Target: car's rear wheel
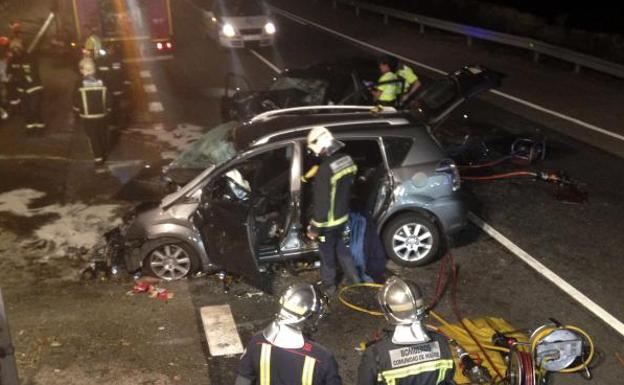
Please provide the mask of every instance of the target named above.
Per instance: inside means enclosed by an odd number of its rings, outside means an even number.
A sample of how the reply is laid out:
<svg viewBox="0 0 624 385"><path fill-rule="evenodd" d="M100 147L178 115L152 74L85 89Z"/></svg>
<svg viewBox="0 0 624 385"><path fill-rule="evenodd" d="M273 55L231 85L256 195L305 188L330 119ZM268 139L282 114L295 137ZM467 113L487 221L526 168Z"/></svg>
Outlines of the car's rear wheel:
<svg viewBox="0 0 624 385"><path fill-rule="evenodd" d="M196 272L199 267L199 257L193 248L184 242L173 239L166 238L154 241L148 248L150 250L147 254L143 262L144 271L148 274L164 280L170 281L182 279Z"/></svg>
<svg viewBox="0 0 624 385"><path fill-rule="evenodd" d="M408 267L412 267L425 265L433 261L437 256L440 249L440 233L438 228L433 221L418 213L407 213L399 215L395 218L386 226L382 235L383 240L386 251L390 259L401 266Z"/></svg>

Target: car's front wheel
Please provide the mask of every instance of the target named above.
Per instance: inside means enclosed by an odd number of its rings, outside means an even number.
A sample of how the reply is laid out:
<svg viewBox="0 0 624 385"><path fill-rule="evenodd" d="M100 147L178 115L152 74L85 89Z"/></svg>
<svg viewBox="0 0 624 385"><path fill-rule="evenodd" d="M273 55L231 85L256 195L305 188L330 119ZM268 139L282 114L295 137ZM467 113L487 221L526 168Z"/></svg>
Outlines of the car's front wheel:
<svg viewBox="0 0 624 385"><path fill-rule="evenodd" d="M391 221L385 228L382 237L386 251L390 259L401 266L408 267L412 267L425 265L433 261L437 256L440 249L440 233L437 226L429 219L424 216L417 213L406 213L398 216Z"/></svg>
<svg viewBox="0 0 624 385"><path fill-rule="evenodd" d="M183 241L167 238L153 241L148 248L150 250L147 254L143 262L144 271L148 274L168 281L178 280L186 277L196 272L199 267L199 258L194 249Z"/></svg>

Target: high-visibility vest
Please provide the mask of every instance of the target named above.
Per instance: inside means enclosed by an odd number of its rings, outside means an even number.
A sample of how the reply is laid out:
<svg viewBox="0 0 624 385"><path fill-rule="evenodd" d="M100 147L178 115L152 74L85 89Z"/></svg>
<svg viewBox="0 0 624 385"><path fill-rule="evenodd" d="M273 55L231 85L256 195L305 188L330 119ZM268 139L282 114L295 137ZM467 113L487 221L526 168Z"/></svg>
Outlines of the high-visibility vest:
<svg viewBox="0 0 624 385"><path fill-rule="evenodd" d="M393 72L387 72L382 74L378 81L378 85L376 87L381 93L377 100L383 102L392 102L396 100L398 96L401 92L401 86L399 81L399 77Z"/></svg>

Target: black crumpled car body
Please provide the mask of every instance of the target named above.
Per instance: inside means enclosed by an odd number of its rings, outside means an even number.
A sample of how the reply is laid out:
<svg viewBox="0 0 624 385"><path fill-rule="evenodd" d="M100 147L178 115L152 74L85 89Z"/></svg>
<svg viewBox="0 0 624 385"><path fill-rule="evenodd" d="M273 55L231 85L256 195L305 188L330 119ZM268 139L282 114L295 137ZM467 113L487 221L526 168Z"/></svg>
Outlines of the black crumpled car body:
<svg viewBox="0 0 624 385"><path fill-rule="evenodd" d="M348 104L372 104L372 97L370 91L363 82L375 82L379 76L377 64L375 60L363 58L351 58L313 64L302 68L287 69L273 79L272 83L264 90L252 90L247 80L237 75L230 74L227 78L225 95L222 99L221 112L224 121L232 120L245 121L263 112L271 110L303 106L335 104L339 105Z"/></svg>

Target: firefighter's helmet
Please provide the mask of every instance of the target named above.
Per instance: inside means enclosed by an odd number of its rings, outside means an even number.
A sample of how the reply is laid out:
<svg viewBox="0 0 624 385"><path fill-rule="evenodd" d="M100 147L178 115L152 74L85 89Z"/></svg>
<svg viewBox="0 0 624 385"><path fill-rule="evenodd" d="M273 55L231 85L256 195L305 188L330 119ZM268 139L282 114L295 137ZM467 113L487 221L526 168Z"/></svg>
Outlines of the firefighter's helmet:
<svg viewBox="0 0 624 385"><path fill-rule="evenodd" d="M314 285L303 283L300 283L289 286L279 299L280 308L274 321L264 329L263 334L264 338L277 346L287 348L297 348L303 346L303 334L315 331L318 321L325 315L325 299L319 291Z"/></svg>
<svg viewBox="0 0 624 385"><path fill-rule="evenodd" d="M314 126L310 131L307 137L307 146L314 154L319 155L325 151L327 154L332 154L339 149L345 145L343 143L335 139L331 132L326 128L322 126Z"/></svg>
<svg viewBox="0 0 624 385"><path fill-rule="evenodd" d="M388 322L397 325L407 325L424 319L426 313L424 300L422 292L418 285L413 282L393 276L387 280L378 295L378 300L385 316Z"/></svg>

